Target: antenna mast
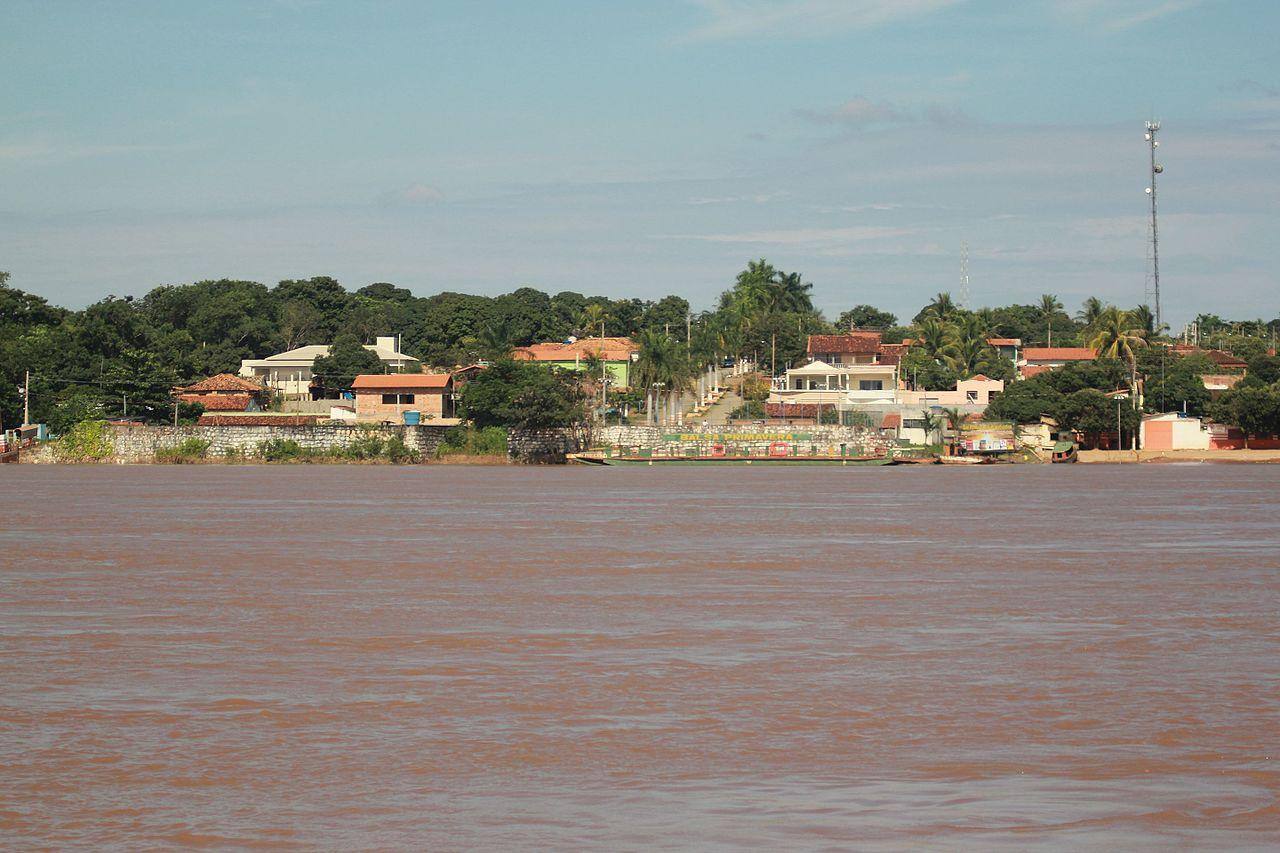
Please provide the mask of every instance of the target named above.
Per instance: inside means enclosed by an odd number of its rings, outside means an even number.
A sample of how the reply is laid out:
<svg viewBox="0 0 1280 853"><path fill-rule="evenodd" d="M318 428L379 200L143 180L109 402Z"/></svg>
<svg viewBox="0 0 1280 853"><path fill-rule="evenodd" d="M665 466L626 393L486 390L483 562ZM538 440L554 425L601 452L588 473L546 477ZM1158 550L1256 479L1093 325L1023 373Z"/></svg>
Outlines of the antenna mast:
<svg viewBox="0 0 1280 853"><path fill-rule="evenodd" d="M1160 291L1158 248L1157 199L1156 176L1163 172L1163 166L1156 162L1156 149L1159 145L1157 135L1161 124L1157 121L1147 121L1145 138L1149 145L1150 157L1150 185L1145 189L1150 198L1150 239L1151 267L1147 297L1153 304L1156 331L1158 333L1163 324Z"/></svg>
<svg viewBox="0 0 1280 853"><path fill-rule="evenodd" d="M961 250L960 269L960 280L959 303L961 308L968 309L970 301L970 285L968 269L968 260L969 252L967 242L962 244Z"/></svg>

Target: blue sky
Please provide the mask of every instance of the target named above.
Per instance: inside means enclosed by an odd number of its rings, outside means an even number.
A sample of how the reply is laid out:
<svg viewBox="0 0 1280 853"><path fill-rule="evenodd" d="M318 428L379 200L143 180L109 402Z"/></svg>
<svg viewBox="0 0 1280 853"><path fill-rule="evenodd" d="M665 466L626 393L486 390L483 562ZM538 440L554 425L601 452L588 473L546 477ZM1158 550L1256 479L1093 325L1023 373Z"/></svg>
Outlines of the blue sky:
<svg viewBox="0 0 1280 853"><path fill-rule="evenodd" d="M1091 293L1127 306L1142 301L1146 269L1145 118L1162 119L1162 281L1167 319L1179 324L1203 309L1237 317L1280 315L1274 247L1280 216L1280 4L1258 0L652 0L648 2L326 2L322 0L91 3L7 0L0 29L0 263L16 285L69 305L205 278L234 277L265 282L329 273L351 288L385 279L425 295L446 289L495 294L521 286L654 298L673 291L707 307L749 258L762 256L813 281L817 303L831 315L862 301L909 315L940 289L958 290L961 245L969 245L972 303L1035 302L1041 292L1056 292L1071 309Z"/></svg>

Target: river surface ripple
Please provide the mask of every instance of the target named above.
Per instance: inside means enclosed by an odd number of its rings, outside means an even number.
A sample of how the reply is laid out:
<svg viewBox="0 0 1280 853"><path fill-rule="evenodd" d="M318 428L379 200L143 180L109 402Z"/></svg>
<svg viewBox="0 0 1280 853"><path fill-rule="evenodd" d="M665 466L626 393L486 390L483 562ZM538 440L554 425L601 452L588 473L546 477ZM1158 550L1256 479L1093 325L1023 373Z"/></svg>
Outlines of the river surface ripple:
<svg viewBox="0 0 1280 853"><path fill-rule="evenodd" d="M0 845L140 849L181 845L354 848L954 848L1267 849L1280 844L1280 467L1209 465L858 469L647 469L415 467L22 467L0 468Z"/></svg>

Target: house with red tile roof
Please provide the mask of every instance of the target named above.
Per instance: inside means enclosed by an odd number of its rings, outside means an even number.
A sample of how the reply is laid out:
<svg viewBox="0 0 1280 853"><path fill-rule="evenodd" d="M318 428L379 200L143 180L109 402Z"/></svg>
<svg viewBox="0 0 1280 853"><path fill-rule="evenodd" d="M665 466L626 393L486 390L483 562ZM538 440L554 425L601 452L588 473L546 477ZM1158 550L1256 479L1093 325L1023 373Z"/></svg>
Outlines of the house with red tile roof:
<svg viewBox="0 0 1280 853"><path fill-rule="evenodd" d="M304 399L310 397L312 392L312 368L316 359L328 355L331 349L330 345L307 345L261 359L242 360L239 373L241 377L253 379L270 388L289 399ZM415 369L420 363L418 359L398 351L398 336L380 336L375 339L375 344L365 344L363 348L376 355L389 370Z"/></svg>
<svg viewBox="0 0 1280 853"><path fill-rule="evenodd" d="M1094 361L1097 356L1097 350L1089 347L1025 347L1022 352L1022 357L1018 362L1019 374L1025 379L1049 369L1059 368L1068 363Z"/></svg>
<svg viewBox="0 0 1280 853"><path fill-rule="evenodd" d="M184 403L201 405L206 412L233 412L260 411L267 401L268 395L263 386L250 380L225 373L209 377L192 384L173 389L177 400Z"/></svg>
<svg viewBox="0 0 1280 853"><path fill-rule="evenodd" d="M633 366L639 355L639 346L629 338L623 337L570 338L563 342L538 343L514 349L511 354L514 359L532 361L567 370L579 371L585 369L585 362L592 358L600 358L604 363L604 368L609 378L611 387L617 389L630 387Z"/></svg>
<svg viewBox="0 0 1280 853"><path fill-rule="evenodd" d="M898 367L909 346L907 342L896 344L884 344L880 332L856 330L848 333L835 335L810 335L807 341L809 363L789 369L784 376L775 378L772 390L766 404L766 410L790 413L809 410L802 407L848 406L858 403L890 403L898 399Z"/></svg>
<svg viewBox="0 0 1280 853"><path fill-rule="evenodd" d="M1002 338L994 337L987 339L987 344L993 347L1003 356L1008 358L1016 364L1019 357L1019 350L1023 344L1021 338Z"/></svg>
<svg viewBox="0 0 1280 853"><path fill-rule="evenodd" d="M400 374L363 374L355 377L351 389L355 396L356 421L403 423L405 412L418 411L422 419L450 419L454 418L453 379L451 374L404 373Z"/></svg>

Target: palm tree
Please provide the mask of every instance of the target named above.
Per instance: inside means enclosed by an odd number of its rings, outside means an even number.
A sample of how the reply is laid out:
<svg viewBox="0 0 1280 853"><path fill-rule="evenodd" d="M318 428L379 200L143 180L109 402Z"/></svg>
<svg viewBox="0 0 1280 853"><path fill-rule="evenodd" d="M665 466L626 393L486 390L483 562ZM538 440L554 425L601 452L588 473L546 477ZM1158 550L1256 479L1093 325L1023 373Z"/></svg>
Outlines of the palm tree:
<svg viewBox="0 0 1280 853"><path fill-rule="evenodd" d="M1047 329L1047 335L1046 346L1052 346L1052 321L1055 315L1062 310L1063 306L1056 296L1052 294L1042 294L1038 307L1038 311L1042 320L1045 324Z"/></svg>
<svg viewBox="0 0 1280 853"><path fill-rule="evenodd" d="M949 320L958 310L957 306L949 292L939 292L924 310L925 314L941 320Z"/></svg>
<svg viewBox="0 0 1280 853"><path fill-rule="evenodd" d="M925 433L926 444L935 444L932 439L935 433L939 433L943 426L943 420L936 414L931 411L927 410L921 416L922 427ZM939 435L939 444L941 439Z"/></svg>
<svg viewBox="0 0 1280 853"><path fill-rule="evenodd" d="M989 348L984 339L963 337L954 333L943 351L943 361L960 379L967 379L979 372L979 366L987 360Z"/></svg>
<svg viewBox="0 0 1280 853"><path fill-rule="evenodd" d="M491 360L501 359L507 356L512 348L513 338L509 323L505 318L498 318L483 326L474 340L481 357Z"/></svg>
<svg viewBox="0 0 1280 853"><path fill-rule="evenodd" d="M1141 329L1145 338L1149 339L1155 336L1156 333L1154 313L1148 305L1143 304L1138 306L1130 312L1135 328Z"/></svg>
<svg viewBox="0 0 1280 853"><path fill-rule="evenodd" d="M664 331L653 329L646 329L640 333L638 342L639 350L635 373L639 385L648 391L653 390L653 400L649 407L652 414L656 406L658 396L665 392L668 396L667 411L673 411L680 394L690 386L694 375L686 350Z"/></svg>
<svg viewBox="0 0 1280 853"><path fill-rule="evenodd" d="M1077 312L1076 318L1084 327L1089 328L1093 326L1104 309L1104 304L1098 297L1090 296L1083 302L1081 310Z"/></svg>
<svg viewBox="0 0 1280 853"><path fill-rule="evenodd" d="M1129 365L1131 380L1130 390L1136 407L1137 402L1136 361L1136 351L1147 344L1143 329L1135 327L1135 320L1130 312L1122 311L1114 306L1108 306L1102 313L1095 324L1095 333L1088 345L1096 350L1099 357L1122 359Z"/></svg>
<svg viewBox="0 0 1280 853"><path fill-rule="evenodd" d="M926 354L935 359L941 358L948 341L949 325L941 319L931 316L919 323L919 339Z"/></svg>
<svg viewBox="0 0 1280 853"><path fill-rule="evenodd" d="M948 328L947 342L942 352L943 359L952 370L962 378L968 378L978 372L981 365L989 361L994 352L987 342L988 328L980 316L973 314L964 314L958 316L953 324Z"/></svg>
<svg viewBox="0 0 1280 853"><path fill-rule="evenodd" d="M803 281L801 273L788 273L778 272L770 284L767 302L769 313L808 313L814 311L810 295L813 285Z"/></svg>
<svg viewBox="0 0 1280 853"><path fill-rule="evenodd" d="M954 454L954 450L958 447L959 443L960 429L965 420L965 415L958 407L946 408L940 413L952 432L950 444Z"/></svg>
<svg viewBox="0 0 1280 853"><path fill-rule="evenodd" d="M602 304L595 301L584 306L579 316L579 322L582 328L584 336L592 336L598 331L600 337L604 338L604 326L609 310Z"/></svg>
<svg viewBox="0 0 1280 853"><path fill-rule="evenodd" d="M1138 326L1131 312L1122 311L1114 306L1109 306L1103 310L1095 324L1095 332L1088 345L1096 350L1099 357L1119 359L1123 360L1132 366L1136 360L1136 350L1146 345L1144 330Z"/></svg>

